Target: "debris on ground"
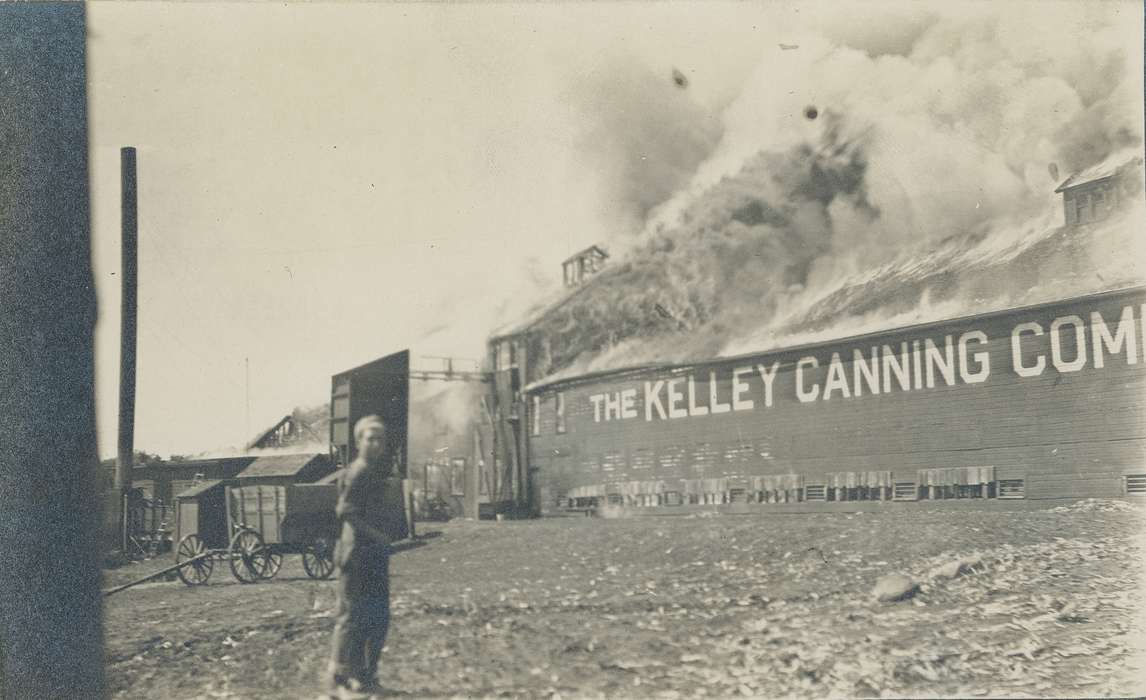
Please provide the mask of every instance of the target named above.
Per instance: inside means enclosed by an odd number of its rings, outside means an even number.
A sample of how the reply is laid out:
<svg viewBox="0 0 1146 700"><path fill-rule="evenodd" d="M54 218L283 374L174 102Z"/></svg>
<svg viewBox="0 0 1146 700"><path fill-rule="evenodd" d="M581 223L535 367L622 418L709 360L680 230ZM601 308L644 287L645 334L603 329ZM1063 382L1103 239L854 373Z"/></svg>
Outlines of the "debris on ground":
<svg viewBox="0 0 1146 700"><path fill-rule="evenodd" d="M952 508L937 504L866 512L861 519L844 513L706 518L637 517L548 519L530 522L452 522L433 526L441 535L392 559L392 632L382 657L384 696L613 698L1107 696L1146 696L1136 642L1144 633L1140 613L1143 510L1121 501L1081 501L1067 506ZM315 697L329 649L335 582L308 580L295 557L287 557L278 579L248 586L224 578L196 588L165 582L109 598L106 610L108 675L114 698ZM875 595L892 578L912 593L888 604ZM105 572L110 586L122 572Z"/></svg>

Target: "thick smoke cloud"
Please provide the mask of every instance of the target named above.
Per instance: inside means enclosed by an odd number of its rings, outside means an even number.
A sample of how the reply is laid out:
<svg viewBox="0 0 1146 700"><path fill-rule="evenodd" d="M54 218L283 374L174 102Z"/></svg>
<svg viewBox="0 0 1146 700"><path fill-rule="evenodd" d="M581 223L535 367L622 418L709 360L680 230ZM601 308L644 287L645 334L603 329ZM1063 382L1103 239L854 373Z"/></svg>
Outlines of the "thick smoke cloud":
<svg viewBox="0 0 1146 700"><path fill-rule="evenodd" d="M578 106L583 127L577 139L578 148L590 156L599 173L604 202L617 226L616 234L639 231L650 210L668 198L688 181L700 163L709 155L719 139L722 126L718 114L706 110L690 97L686 73L676 70L659 74L644 64L631 58L612 56L603 62L600 68L586 75L571 91L571 100Z"/></svg>
<svg viewBox="0 0 1146 700"><path fill-rule="evenodd" d="M802 111L810 103L839 115L842 138L864 149L869 163L868 190L881 215L876 230L855 230L836 247L845 253L861 240L889 251L932 242L984 228L1018 222L1042 212L1053 197L1046 168L1053 162L1065 173L1094 164L1119 148L1141 142L1140 78L1126 50L1137 48L1115 22L1124 19L1099 6L1081 4L1044 6L1037 14L1022 8L999 16L939 18L919 36L908 54L876 56L813 36L798 41L798 51L771 50L725 116L725 136L713 156L701 166L689 190L676 199L695 200L720 177L733 176L759 151L784 151L817 138L817 123L807 124ZM673 200L657 223L670 223L682 204ZM1079 27L1092 28L1080 40Z"/></svg>
<svg viewBox="0 0 1146 700"><path fill-rule="evenodd" d="M882 328L898 319L974 312L1047 294L1094 291L1140 279L1141 270L1099 252L1134 240L1123 218L1070 237L1061 228L1061 204L1052 190L1069 174L1108 159L1125 161L1142 148L1141 25L1128 5L1079 3L975 9L979 14L932 12L925 23L908 23L901 37L866 37L860 49L820 36L783 37L788 48L766 42L761 65L722 116L722 138L681 188L650 212L642 232L612 269L540 321L536 355L562 374L642 362L683 360L761 348L821 327L843 328L843 318ZM633 210L642 211L649 202L643 195L633 200ZM1141 200L1140 186L1128 197L1136 208ZM1047 276L1071 281L1047 288Z"/></svg>

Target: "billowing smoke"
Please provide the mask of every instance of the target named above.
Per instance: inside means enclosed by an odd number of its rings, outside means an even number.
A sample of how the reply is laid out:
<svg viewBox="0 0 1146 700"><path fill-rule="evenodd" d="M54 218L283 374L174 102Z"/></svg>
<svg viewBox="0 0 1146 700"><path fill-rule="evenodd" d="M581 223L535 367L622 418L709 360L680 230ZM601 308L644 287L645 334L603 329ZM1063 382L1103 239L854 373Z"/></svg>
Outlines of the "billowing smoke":
<svg viewBox="0 0 1146 700"><path fill-rule="evenodd" d="M604 63L604 68L590 74L572 89L573 104L579 104L584 128L579 135L578 148L592 158L599 174L604 203L620 234L638 231L652 208L664 201L688 182L698 166L712 151L719 139L722 126L718 114L707 111L691 98L687 90L687 76L678 69L661 76L640 62L614 57Z"/></svg>
<svg viewBox="0 0 1146 700"><path fill-rule="evenodd" d="M474 434L481 418L480 402L487 385L476 382L435 382L413 381L410 388L408 463L412 466L424 464L428 462L443 463L455 458L472 459Z"/></svg>
<svg viewBox="0 0 1146 700"><path fill-rule="evenodd" d="M784 45L770 44L758 69L723 115L722 138L679 190L649 212L642 234L606 272L540 321L531 357L540 358L547 372L571 373L640 362L681 360L760 349L820 328L828 333L886 327L898 320L957 315L1076 292L1084 293L1142 281L1142 270L1122 256L1104 254L1137 241L1126 213L1098 226L1064 230L1056 186L1068 175L1104 161L1126 165L1133 177L1125 199L1141 221L1142 74L1140 26L1130 5L1081 3L995 8L934 14L925 25L911 24L908 41L887 41L888 52L857 49L820 36L790 37Z"/></svg>
<svg viewBox="0 0 1146 700"><path fill-rule="evenodd" d="M530 356L543 367L542 373L569 368L584 370L631 360L675 359L716 354L736 329L772 315L785 290L804 287L816 261L832 251L832 211L846 209L857 219L879 217L869 201L864 183L867 166L862 150L842 141L832 113L817 116L827 124L816 146L801 144L784 153L757 152L736 176L723 179L683 209L675 226L650 232L634 250L540 320ZM665 334L679 337L668 352L653 341L642 350L636 346Z"/></svg>

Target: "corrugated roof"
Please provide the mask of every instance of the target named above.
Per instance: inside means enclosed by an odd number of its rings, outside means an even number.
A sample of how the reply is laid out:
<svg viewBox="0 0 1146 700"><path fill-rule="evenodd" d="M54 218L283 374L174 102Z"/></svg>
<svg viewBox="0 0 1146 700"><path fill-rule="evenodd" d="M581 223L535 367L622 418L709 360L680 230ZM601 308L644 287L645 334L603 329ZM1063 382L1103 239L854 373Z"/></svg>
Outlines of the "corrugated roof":
<svg viewBox="0 0 1146 700"><path fill-rule="evenodd" d="M224 480L205 480L175 495L175 498L193 498L224 483Z"/></svg>
<svg viewBox="0 0 1146 700"><path fill-rule="evenodd" d="M302 454L276 455L259 457L250 465L238 474L236 478L269 477L276 477L295 476L313 461L327 457L320 453L306 453Z"/></svg>

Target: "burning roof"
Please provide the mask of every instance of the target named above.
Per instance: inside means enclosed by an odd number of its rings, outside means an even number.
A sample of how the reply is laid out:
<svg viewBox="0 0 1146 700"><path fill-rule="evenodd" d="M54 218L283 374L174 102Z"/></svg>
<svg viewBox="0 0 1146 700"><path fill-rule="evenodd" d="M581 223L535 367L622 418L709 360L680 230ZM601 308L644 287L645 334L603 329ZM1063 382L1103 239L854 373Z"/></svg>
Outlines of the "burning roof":
<svg viewBox="0 0 1146 700"><path fill-rule="evenodd" d="M1139 232L1143 212L1140 34L1127 28L1117 14L1095 4L1071 5L1062 16L1042 17L1018 9L933 17L892 54L872 54L818 36L801 37L799 51L771 50L719 118L718 140L685 181L658 204L635 208L648 214L629 238L605 241L615 253L609 265L578 288L565 289L498 335L518 334L531 364L528 382L647 363L681 362L773 348L811 334L851 334L1137 285L1146 277L1139 261L1146 258ZM1060 189L1117 173L1133 175L1117 211L1085 226L1062 227L1062 205L1051 189L1058 185L1058 165L1074 173ZM1081 42L1066 15L1093 28ZM631 140L671 151L673 140Z"/></svg>
<svg viewBox="0 0 1146 700"><path fill-rule="evenodd" d="M1055 189L1055 193L1060 193L1065 190L1085 184L1114 177L1121 172L1134 167L1141 167L1143 163L1143 157L1139 149L1133 149L1129 151L1120 151L1107 158L1102 162L1073 174L1066 179Z"/></svg>
<svg viewBox="0 0 1146 700"><path fill-rule="evenodd" d="M816 151L801 148L784 156L760 156L739 177L720 182L698 208L686 213L683 226L660 234L574 291L532 315L514 330L528 339L532 383L642 364L687 361L764 350L792 343L1002 309L1141 284L1146 275L1141 265L1146 255L1137 232L1146 210L1139 196L1103 225L1080 230L1055 224L1052 209L1024 225L993 229L978 227L879 266L809 285L811 269L830 248L827 213L844 205L876 219L879 214L867 203L863 182L865 167L862 153L844 144L830 144ZM1129 189L1142 190L1141 157L1107 169L1091 168L1084 173L1117 172L1133 176Z"/></svg>

